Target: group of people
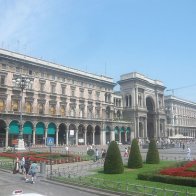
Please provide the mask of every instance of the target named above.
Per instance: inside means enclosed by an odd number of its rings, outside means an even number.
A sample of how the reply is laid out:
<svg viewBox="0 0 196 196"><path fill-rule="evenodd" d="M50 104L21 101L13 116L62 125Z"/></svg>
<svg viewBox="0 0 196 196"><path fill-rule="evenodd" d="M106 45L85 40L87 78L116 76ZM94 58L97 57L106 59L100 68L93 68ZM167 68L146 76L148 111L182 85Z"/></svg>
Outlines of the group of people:
<svg viewBox="0 0 196 196"><path fill-rule="evenodd" d="M34 161L32 162L28 156L25 160L25 157L23 156L20 160L17 156L16 158L15 165L14 164L13 174L20 173L24 175L25 175L25 180L27 183L30 179L32 183L35 183L36 174L38 169L38 166L36 162ZM31 179L28 178L30 177Z"/></svg>

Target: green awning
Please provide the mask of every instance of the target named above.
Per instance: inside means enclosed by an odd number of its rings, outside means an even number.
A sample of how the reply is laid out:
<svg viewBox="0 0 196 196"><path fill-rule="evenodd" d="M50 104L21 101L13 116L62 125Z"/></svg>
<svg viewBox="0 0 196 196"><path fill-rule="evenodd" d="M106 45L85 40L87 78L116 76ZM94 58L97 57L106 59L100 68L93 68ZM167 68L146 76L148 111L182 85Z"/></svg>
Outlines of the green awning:
<svg viewBox="0 0 196 196"><path fill-rule="evenodd" d="M30 122L26 122L23 127L23 134L32 134L32 131L33 127L31 123Z"/></svg>
<svg viewBox="0 0 196 196"><path fill-rule="evenodd" d="M127 127L126 132L131 132L131 131L130 127Z"/></svg>
<svg viewBox="0 0 196 196"><path fill-rule="evenodd" d="M52 124L49 124L48 128L48 132L46 132L50 135L55 135L56 129L56 128L55 124L51 123Z"/></svg>
<svg viewBox="0 0 196 196"><path fill-rule="evenodd" d="M115 130L115 134L118 134L119 133L119 129L117 128L115 128L114 132Z"/></svg>
<svg viewBox="0 0 196 196"><path fill-rule="evenodd" d="M36 135L44 135L44 124L40 122L36 125Z"/></svg>
<svg viewBox="0 0 196 196"><path fill-rule="evenodd" d="M108 127L106 127L106 132L110 132L110 128Z"/></svg>
<svg viewBox="0 0 196 196"><path fill-rule="evenodd" d="M12 121L9 126L9 134L15 134L15 135L19 134L19 122L17 121Z"/></svg>
<svg viewBox="0 0 196 196"><path fill-rule="evenodd" d="M125 131L123 126L120 130L121 133Z"/></svg>

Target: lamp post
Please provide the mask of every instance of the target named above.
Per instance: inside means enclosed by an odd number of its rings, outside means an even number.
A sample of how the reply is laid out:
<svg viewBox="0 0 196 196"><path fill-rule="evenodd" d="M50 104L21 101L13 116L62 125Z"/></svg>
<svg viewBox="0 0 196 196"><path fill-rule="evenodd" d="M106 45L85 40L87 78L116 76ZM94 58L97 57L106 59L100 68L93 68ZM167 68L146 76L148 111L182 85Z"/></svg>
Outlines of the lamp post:
<svg viewBox="0 0 196 196"><path fill-rule="evenodd" d="M19 130L18 143L18 147L15 149L20 150L25 150L25 147L23 137L23 130L22 119L23 115L22 117L23 112L22 109L23 93L24 90L29 87L29 85L33 82L30 79L24 76L19 76L18 78L14 79L13 80L13 84L14 82L17 88L18 86L21 90L20 103L20 113Z"/></svg>

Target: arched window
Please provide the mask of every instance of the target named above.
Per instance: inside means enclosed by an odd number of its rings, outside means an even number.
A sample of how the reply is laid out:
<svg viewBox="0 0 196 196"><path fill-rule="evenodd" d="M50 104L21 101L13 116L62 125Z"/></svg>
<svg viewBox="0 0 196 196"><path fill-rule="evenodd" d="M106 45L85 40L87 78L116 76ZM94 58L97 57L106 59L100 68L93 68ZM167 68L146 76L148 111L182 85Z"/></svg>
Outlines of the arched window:
<svg viewBox="0 0 196 196"><path fill-rule="evenodd" d="M40 103L39 102L38 109L39 114L44 114L44 104Z"/></svg>
<svg viewBox="0 0 196 196"><path fill-rule="evenodd" d="M1 98L0 101L0 111L4 111L5 105L4 106L4 102Z"/></svg>
<svg viewBox="0 0 196 196"><path fill-rule="evenodd" d="M138 96L138 105L141 106L142 106L142 97L140 93Z"/></svg>
<svg viewBox="0 0 196 196"><path fill-rule="evenodd" d="M55 115L56 113L56 109L54 105L51 105L50 108L50 113L51 115Z"/></svg>
<svg viewBox="0 0 196 196"><path fill-rule="evenodd" d="M26 113L31 113L32 111L32 107L30 102L26 102Z"/></svg>
<svg viewBox="0 0 196 196"><path fill-rule="evenodd" d="M17 100L13 100L12 103L12 111L19 111L19 104Z"/></svg>
<svg viewBox="0 0 196 196"><path fill-rule="evenodd" d="M63 106L61 106L61 116L65 116L65 107Z"/></svg>

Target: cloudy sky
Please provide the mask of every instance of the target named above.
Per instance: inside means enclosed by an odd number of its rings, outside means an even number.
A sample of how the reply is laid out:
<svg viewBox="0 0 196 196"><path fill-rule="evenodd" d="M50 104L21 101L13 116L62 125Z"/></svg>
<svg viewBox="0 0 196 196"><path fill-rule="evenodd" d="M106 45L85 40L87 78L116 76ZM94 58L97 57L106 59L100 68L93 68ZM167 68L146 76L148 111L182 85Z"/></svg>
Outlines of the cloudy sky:
<svg viewBox="0 0 196 196"><path fill-rule="evenodd" d="M139 72L153 79L161 80L168 89L175 89L174 94L179 97L193 101L196 101L196 14L196 0L0 0L0 47L47 60L67 66L97 74L101 74L109 76L113 78L115 82L120 79L120 75L135 71ZM172 92L166 91L167 94Z"/></svg>

